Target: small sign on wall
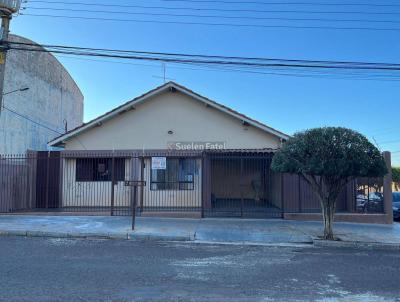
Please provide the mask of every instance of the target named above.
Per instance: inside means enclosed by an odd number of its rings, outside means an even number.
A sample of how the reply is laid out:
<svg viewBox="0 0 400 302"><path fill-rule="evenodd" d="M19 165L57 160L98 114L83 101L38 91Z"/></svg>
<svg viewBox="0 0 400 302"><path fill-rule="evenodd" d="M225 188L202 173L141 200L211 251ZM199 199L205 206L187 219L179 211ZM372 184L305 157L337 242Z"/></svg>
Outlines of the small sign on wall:
<svg viewBox="0 0 400 302"><path fill-rule="evenodd" d="M166 168L166 157L152 157L152 162L151 169L156 170L165 170Z"/></svg>

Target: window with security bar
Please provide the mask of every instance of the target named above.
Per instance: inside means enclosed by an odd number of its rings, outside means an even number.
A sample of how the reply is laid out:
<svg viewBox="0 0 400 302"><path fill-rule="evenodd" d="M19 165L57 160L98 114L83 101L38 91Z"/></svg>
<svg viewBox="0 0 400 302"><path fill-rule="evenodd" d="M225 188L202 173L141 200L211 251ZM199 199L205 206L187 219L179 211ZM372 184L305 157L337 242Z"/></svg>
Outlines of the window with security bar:
<svg viewBox="0 0 400 302"><path fill-rule="evenodd" d="M112 181L112 158L77 158L76 161L76 182L89 182ZM116 181L125 181L125 158L115 158L114 161L115 168L114 179Z"/></svg>
<svg viewBox="0 0 400 302"><path fill-rule="evenodd" d="M167 158L166 165L166 169L151 169L151 190L194 190L194 181L195 169L196 163L194 159L176 158Z"/></svg>

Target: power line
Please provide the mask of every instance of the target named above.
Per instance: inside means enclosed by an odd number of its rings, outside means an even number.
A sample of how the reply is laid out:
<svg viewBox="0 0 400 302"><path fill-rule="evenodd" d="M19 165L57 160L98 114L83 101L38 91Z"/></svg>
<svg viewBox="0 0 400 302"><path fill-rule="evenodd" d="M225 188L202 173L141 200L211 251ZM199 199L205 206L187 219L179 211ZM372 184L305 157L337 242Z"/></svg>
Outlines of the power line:
<svg viewBox="0 0 400 302"><path fill-rule="evenodd" d="M340 79L365 80L394 81L398 81L400 78L388 77L382 77L366 74L368 75L360 75L356 77L350 75L346 76L347 75L341 76L334 73L328 74L308 74L296 73L298 72L292 73L295 71L290 71L291 73L285 72L287 73L279 72L264 72L245 69L235 69L231 67L226 67L222 68L218 66L205 66L201 64L189 64L192 65L196 65L205 67L209 69L214 70L228 72L232 72L252 74L265 75L272 75L285 76L303 78L321 78ZM193 70L199 70L198 68Z"/></svg>
<svg viewBox="0 0 400 302"><path fill-rule="evenodd" d="M376 66L350 65L346 66L342 65L304 64L295 63L297 64L276 62L267 63L259 62L253 62L244 60L240 61L226 60L195 59L154 56L128 55L112 54L101 52L91 52L85 51L73 50L44 49L36 45L36 48L19 47L9 46L9 49L37 52L50 52L54 53L87 56L95 56L111 58L154 61L178 63L218 65L231 66L254 67L264 68L283 67L289 68L336 69L341 69L368 70L391 71L400 71L400 67L397 63L392 66Z"/></svg>
<svg viewBox="0 0 400 302"><path fill-rule="evenodd" d="M392 73L400 70L400 64L387 63L357 62L346 62L298 60L273 59L269 58L258 58L232 57L185 54L176 54L156 52L149 52L130 50L122 50L98 48L88 48L72 46L50 45L45 45L39 46L38 44L19 42L9 42L9 49L20 51L45 52L51 52L55 54L61 54L86 57L101 57L115 59L137 60L159 62L164 62L185 65L192 65L214 69L223 67L224 71L258 74L264 74L297 77L327 77L339 79L351 79L370 80L393 81L399 80L398 75ZM257 70L263 68L272 69L273 72L264 72ZM385 74L371 74L370 71L383 72ZM359 73L348 73L349 70L354 70ZM276 72L278 70L286 70L286 72ZM326 74L318 74L319 70ZM309 74L300 73L298 72L305 72ZM341 75L336 73L341 71ZM329 73L324 70L329 70Z"/></svg>
<svg viewBox="0 0 400 302"><path fill-rule="evenodd" d="M381 144L387 144L400 143L400 140L389 140L391 141L386 141L378 142Z"/></svg>
<svg viewBox="0 0 400 302"><path fill-rule="evenodd" d="M385 81L393 81L398 80L395 74L388 74L386 72L400 71L400 64L395 64L371 65L363 66L361 62L360 65L344 65L320 64L316 65L311 61L307 61L307 64L292 64L285 62L267 62L269 63L240 60L209 60L206 55L207 60L200 56L201 60L197 59L196 60L176 57L169 57L164 53L160 53L156 56L130 55L117 55L112 53L108 53L100 52L94 52L82 51L80 47L66 46L67 50L60 48L63 46L48 46L46 50L35 44L29 44L34 48L27 48L26 43L16 43L26 47L17 47L13 46L9 47L11 49L36 52L51 52L57 54L65 54L78 56L111 58L135 60L142 60L173 63L179 64L194 65L206 67L213 66L219 66L230 67L229 71L264 74L269 74L257 71L249 71L248 68L257 68L282 69L291 70L291 74L286 73L274 74L279 75L302 77L314 77L317 75L297 74L293 75L293 71L299 71L315 72L319 69L324 70L330 70L326 76L335 76L334 72L341 70L345 71L349 69L354 69L361 72L370 71L376 71L385 72L386 74L357 74L358 78L362 80L378 79ZM349 76L341 78L347 79L356 77L349 77L350 74L346 74ZM232 69L232 66L238 68L242 68L242 70ZM150 52L144 52L147 54L153 54ZM366 63L369 64L378 64L376 63ZM82 48L86 50L91 48ZM263 58L265 61L269 58ZM10 42L11 46L14 42Z"/></svg>
<svg viewBox="0 0 400 302"><path fill-rule="evenodd" d="M59 135L63 135L66 133L60 132L58 131L49 127L34 120L13 110L3 105L3 109L4 109L14 114L19 117L28 121L38 126L46 129L53 132L58 134ZM83 148L85 150L87 150L86 146L82 143L78 137L74 137Z"/></svg>
<svg viewBox="0 0 400 302"><path fill-rule="evenodd" d="M400 21L392 20L377 20L355 19L335 19L313 18L298 18L276 17L268 17L246 16L235 16L213 15L182 14L162 13L135 12L123 11L98 10L82 9L61 8L39 7L34 7L29 6L22 8L29 10L43 10L58 11L77 12L94 13L117 14L129 15L152 16L181 17L200 18L212 18L241 20L263 20L286 21L308 21L315 22L313 21L324 22L348 22L371 23L389 23L400 24Z"/></svg>
<svg viewBox="0 0 400 302"><path fill-rule="evenodd" d="M104 21L127 22L142 23L165 24L188 25L217 26L215 27L229 27L252 28L275 28L298 29L317 29L340 30L355 30L378 31L400 31L400 27L398 28L389 28L367 27L346 27L324 26L306 26L284 25L271 25L249 24L222 23L189 22L185 21L172 21L150 20L128 19L103 18L99 17L68 16L64 15L35 14L24 13L19 14L25 16L37 17L58 18L70 19L93 20Z"/></svg>
<svg viewBox="0 0 400 302"><path fill-rule="evenodd" d="M372 15L400 15L400 12L392 12L362 11L321 11L299 10L271 10L249 9L233 9L221 8L187 7L176 7L156 6L134 5L113 4L97 3L75 2L56 1L36 0L29 0L28 4L29 3L34 3L57 4L68 5L69 8L71 5L88 6L103 7L134 8L149 9L172 10L202 11L234 12L262 13L283 13L316 14L349 14Z"/></svg>
<svg viewBox="0 0 400 302"><path fill-rule="evenodd" d="M49 127L34 120L13 110L3 105L3 108L8 111L18 116L19 117L24 119L30 122L48 130L56 133L61 135L65 133L62 133Z"/></svg>
<svg viewBox="0 0 400 302"><path fill-rule="evenodd" d="M151 55L172 56L180 57L197 58L217 59L236 60L264 61L268 62L273 61L294 63L293 62L299 63L316 64L327 64L350 65L357 65L376 66L378 67L383 66L396 67L400 67L400 63L374 62L350 61L317 60L291 59L276 58L256 57L231 56L213 55L196 54L178 53L157 52L134 50L127 50L104 48L83 47L62 45L42 44L9 41L8 44L22 45L27 46L50 48L54 48L80 50L85 50L118 53L141 54Z"/></svg>
<svg viewBox="0 0 400 302"><path fill-rule="evenodd" d="M158 0L164 2L173 2L196 3L211 3L234 4L246 4L269 5L302 5L325 6L356 6L377 7L400 7L400 5L396 4L380 4L358 3L332 3L310 2L275 2L253 1L239 1L217 0Z"/></svg>
<svg viewBox="0 0 400 302"><path fill-rule="evenodd" d="M351 76L347 77L343 76L339 76L335 74L320 74L312 75L294 73L268 72L264 72L248 70L227 68L205 66L201 65L205 68L182 67L178 66L169 67L172 69L193 70L200 71L227 72L232 73L240 73L262 75L271 75L289 77L305 78L332 79L343 80L347 79L358 80L364 80L387 81L399 81L400 79L375 78L371 78L366 76L362 77L353 77ZM128 62L114 61L94 59L73 57L66 55L55 55L58 57L78 60L98 62L102 62L116 64L120 64L136 66L142 66L146 67L159 68L159 65L137 64Z"/></svg>

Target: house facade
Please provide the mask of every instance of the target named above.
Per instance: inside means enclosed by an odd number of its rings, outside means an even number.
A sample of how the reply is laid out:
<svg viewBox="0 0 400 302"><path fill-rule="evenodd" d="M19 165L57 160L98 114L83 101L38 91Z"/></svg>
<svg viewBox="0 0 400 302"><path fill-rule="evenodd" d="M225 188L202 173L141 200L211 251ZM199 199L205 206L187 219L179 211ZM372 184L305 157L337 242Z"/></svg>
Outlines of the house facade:
<svg viewBox="0 0 400 302"><path fill-rule="evenodd" d="M319 219L319 202L305 183L297 176L274 173L270 168L273 155L290 136L215 102L173 82L169 82L51 141L49 145L65 149L59 153L57 162L60 178L54 187L59 188L50 196L46 195L45 206L70 211L109 211L113 214L128 213L134 204L142 215L192 216L203 217L216 216L233 217L274 217L294 219ZM388 222L386 212L362 213L357 209L356 184L352 182L342 193L338 206L344 220L372 222Z"/></svg>

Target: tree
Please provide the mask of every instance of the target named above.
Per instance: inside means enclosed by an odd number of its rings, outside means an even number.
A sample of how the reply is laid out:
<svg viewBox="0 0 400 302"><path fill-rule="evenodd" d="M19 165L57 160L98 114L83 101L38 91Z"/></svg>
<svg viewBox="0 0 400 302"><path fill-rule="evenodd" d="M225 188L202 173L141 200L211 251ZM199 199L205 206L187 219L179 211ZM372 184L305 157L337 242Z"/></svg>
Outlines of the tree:
<svg viewBox="0 0 400 302"><path fill-rule="evenodd" d="M349 129L337 127L325 127L323 128L317 128L297 133L289 139L275 155L272 161L272 168L275 172L299 174L311 187L320 201L324 223L324 239L329 240L334 240L332 227L336 206L336 202L340 193L349 181L353 180L357 177L383 177L387 172L386 164L380 152L374 145L370 143L366 137L355 131Z"/></svg>
<svg viewBox="0 0 400 302"><path fill-rule="evenodd" d="M392 178L394 185L395 183L395 188L396 190L400 190L400 167L392 167Z"/></svg>

